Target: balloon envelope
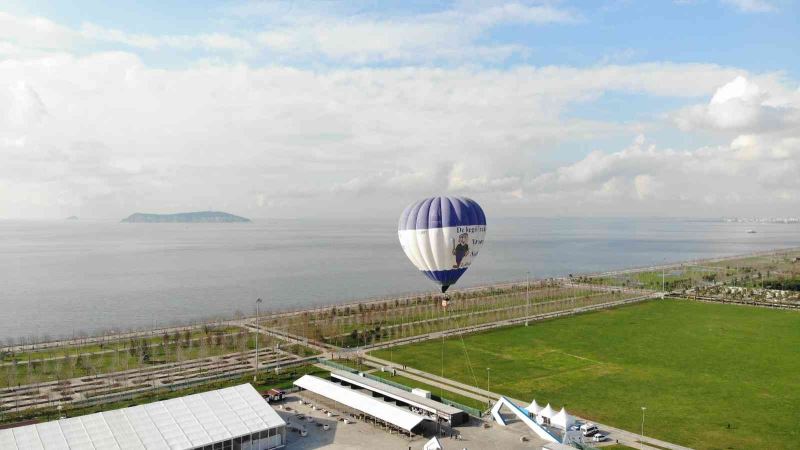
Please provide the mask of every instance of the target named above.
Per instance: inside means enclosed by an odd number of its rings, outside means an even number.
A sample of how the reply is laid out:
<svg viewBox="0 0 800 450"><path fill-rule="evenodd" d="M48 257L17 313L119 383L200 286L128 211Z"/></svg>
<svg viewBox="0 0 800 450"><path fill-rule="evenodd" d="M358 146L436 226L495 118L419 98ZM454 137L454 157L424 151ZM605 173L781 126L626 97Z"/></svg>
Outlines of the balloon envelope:
<svg viewBox="0 0 800 450"><path fill-rule="evenodd" d="M412 263L431 280L440 285L443 293L462 276L477 255L483 243L486 229L486 220L482 208L473 200L463 197L431 197L413 203L404 210L399 220L398 235L403 250Z"/></svg>

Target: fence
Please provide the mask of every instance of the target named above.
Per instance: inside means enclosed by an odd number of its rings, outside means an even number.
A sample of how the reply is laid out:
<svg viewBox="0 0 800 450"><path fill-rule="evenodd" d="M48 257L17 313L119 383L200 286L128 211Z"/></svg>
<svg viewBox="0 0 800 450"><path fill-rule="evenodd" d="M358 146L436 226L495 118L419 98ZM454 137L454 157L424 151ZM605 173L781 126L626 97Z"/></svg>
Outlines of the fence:
<svg viewBox="0 0 800 450"><path fill-rule="evenodd" d="M333 368L351 373L358 373L360 372L356 369L340 364L334 362L326 359L321 359L320 357L319 362L320 363L329 366Z"/></svg>
<svg viewBox="0 0 800 450"><path fill-rule="evenodd" d="M440 400L441 403L457 408L469 414L474 417L479 418L483 416L483 411L476 409L442 397Z"/></svg>
<svg viewBox="0 0 800 450"><path fill-rule="evenodd" d="M366 377L372 380L380 382L386 384L408 392L412 392L412 388L399 383L370 374L365 374Z"/></svg>

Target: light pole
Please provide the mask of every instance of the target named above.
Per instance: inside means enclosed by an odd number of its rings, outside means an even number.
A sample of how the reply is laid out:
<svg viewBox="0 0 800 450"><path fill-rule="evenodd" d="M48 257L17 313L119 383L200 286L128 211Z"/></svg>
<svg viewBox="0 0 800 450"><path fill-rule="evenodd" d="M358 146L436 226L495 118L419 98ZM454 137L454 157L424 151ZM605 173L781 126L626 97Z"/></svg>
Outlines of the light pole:
<svg viewBox="0 0 800 450"><path fill-rule="evenodd" d="M530 281L530 271L527 271L526 274L526 319L525 326L528 326L529 323L528 318L530 315L529 311L530 307L529 293Z"/></svg>
<svg viewBox="0 0 800 450"><path fill-rule="evenodd" d="M643 444L644 425L645 413L646 408L647 407L643 406L641 407L642 413L642 422L641 426L640 443L640 448L643 449L644 442Z"/></svg>
<svg viewBox="0 0 800 450"><path fill-rule="evenodd" d="M488 367L486 368L487 372L487 392L490 392L490 368Z"/></svg>
<svg viewBox="0 0 800 450"><path fill-rule="evenodd" d="M255 359L255 365L253 381L256 382L257 380L258 367L259 361L258 362L259 352L259 337L260 339L259 332L260 334L259 327L259 306L262 302L261 298L256 299L256 316L255 329L256 333L255 340L255 352L256 350Z"/></svg>

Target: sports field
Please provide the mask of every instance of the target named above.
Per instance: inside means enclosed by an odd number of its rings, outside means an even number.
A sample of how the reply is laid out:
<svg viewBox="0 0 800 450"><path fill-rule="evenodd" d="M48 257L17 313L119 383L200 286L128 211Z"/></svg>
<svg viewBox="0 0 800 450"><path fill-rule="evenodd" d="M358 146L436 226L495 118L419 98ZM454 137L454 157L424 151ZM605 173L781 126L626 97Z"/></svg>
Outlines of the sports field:
<svg viewBox="0 0 800 450"><path fill-rule="evenodd" d="M541 404L551 403L556 409L564 405L573 414L632 431L639 431L641 424L641 406L646 406L645 434L694 448L711 449L800 448L800 312L694 302L686 300L659 300L637 305L523 326L502 329L445 341L429 341L376 352L376 356L436 374L485 388L489 367L491 390L528 402L534 398Z"/></svg>

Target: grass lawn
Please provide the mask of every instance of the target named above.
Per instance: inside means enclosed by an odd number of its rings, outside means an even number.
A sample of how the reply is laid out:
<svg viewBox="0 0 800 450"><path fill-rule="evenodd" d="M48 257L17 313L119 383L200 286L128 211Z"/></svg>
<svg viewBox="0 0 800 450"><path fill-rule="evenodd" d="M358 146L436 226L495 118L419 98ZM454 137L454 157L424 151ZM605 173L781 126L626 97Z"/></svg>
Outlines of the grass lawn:
<svg viewBox="0 0 800 450"><path fill-rule="evenodd" d="M797 448L800 435L800 312L692 302L687 300L662 300L562 319L535 323L528 327L512 327L464 337L444 341L444 376L469 384L486 387L487 367L491 368L491 390L528 402L534 398L541 404L550 402L556 409L564 405L573 414L636 432L641 424L641 406L646 406L645 434L698 449ZM442 341L430 341L394 348L392 352L393 361L436 374L442 374ZM389 358L389 350L379 350L374 355Z"/></svg>

